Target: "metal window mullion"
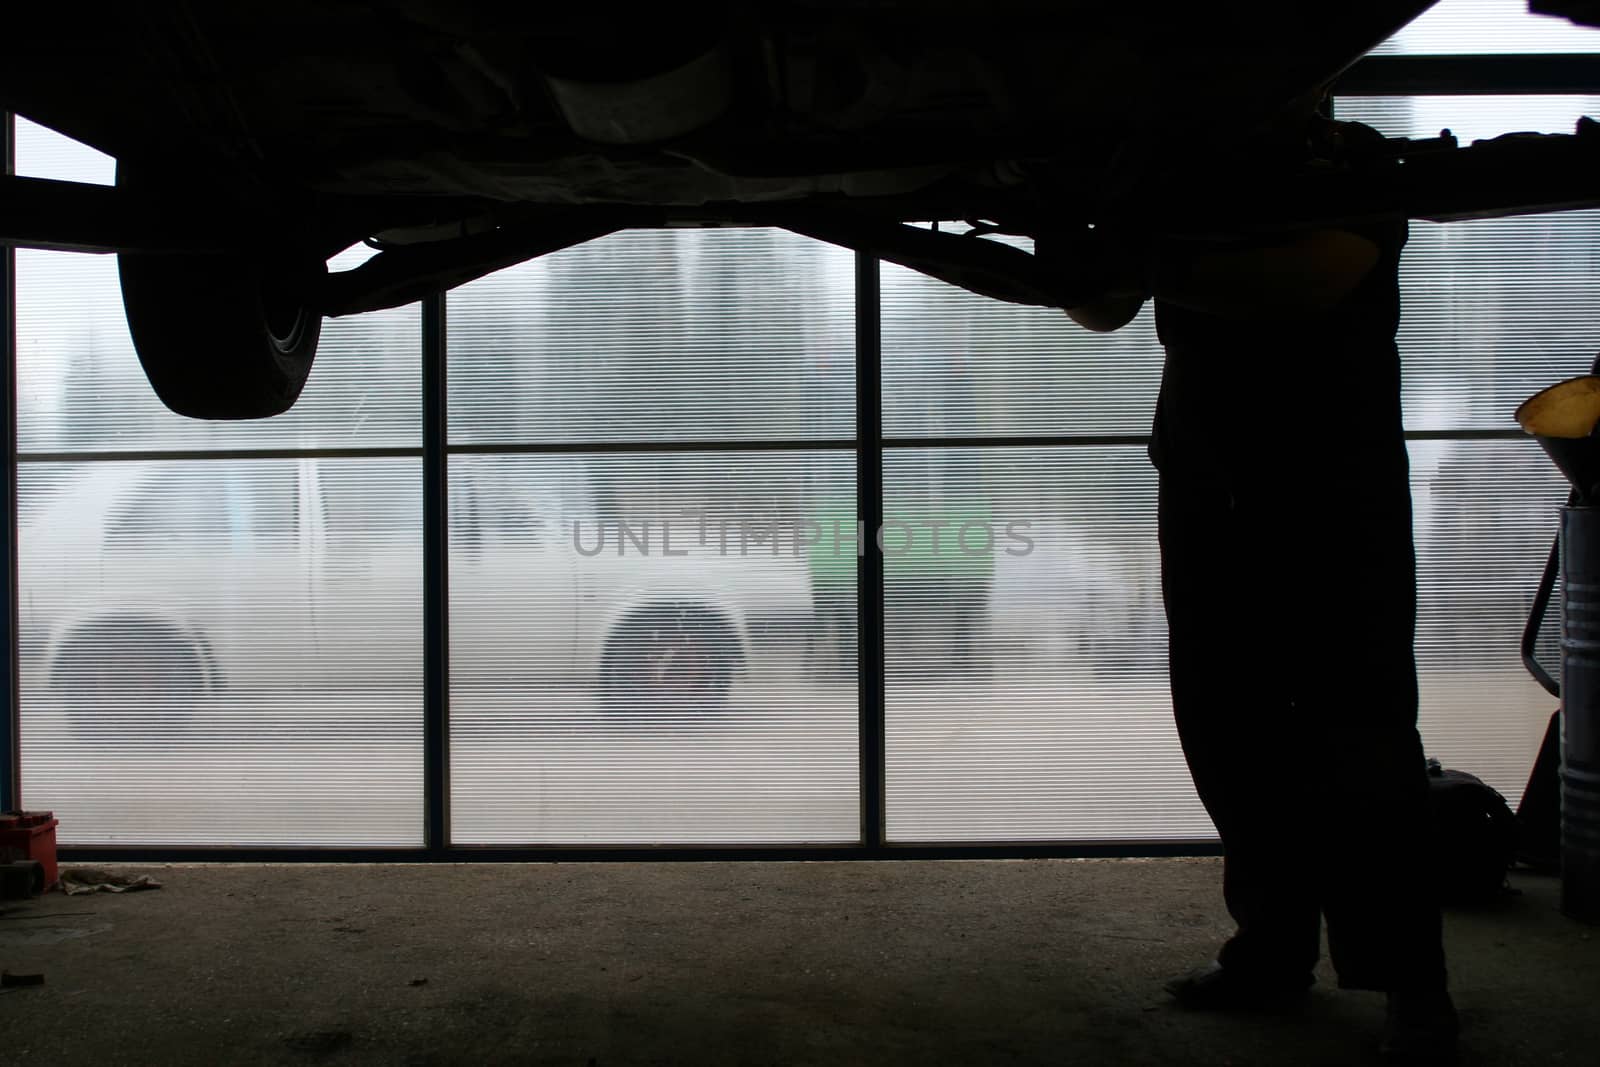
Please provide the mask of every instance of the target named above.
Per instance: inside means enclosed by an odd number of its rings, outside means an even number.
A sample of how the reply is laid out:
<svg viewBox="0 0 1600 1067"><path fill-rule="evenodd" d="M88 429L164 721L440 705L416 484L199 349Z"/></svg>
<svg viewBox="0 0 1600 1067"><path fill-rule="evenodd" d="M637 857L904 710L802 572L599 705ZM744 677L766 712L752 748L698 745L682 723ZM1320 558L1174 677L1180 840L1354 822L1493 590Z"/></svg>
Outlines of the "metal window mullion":
<svg viewBox="0 0 1600 1067"><path fill-rule="evenodd" d="M449 689L447 493L448 489L446 341L446 295L441 293L423 299L421 320L422 378L423 574L423 732L424 847L430 855L441 858L449 847Z"/></svg>
<svg viewBox="0 0 1600 1067"><path fill-rule="evenodd" d="M695 439L654 441L598 440L577 438L569 440L493 443L462 443L449 445L449 455L486 455L493 456L583 454L663 454L709 452L802 452L855 450L858 441L852 438Z"/></svg>
<svg viewBox="0 0 1600 1067"><path fill-rule="evenodd" d="M99 451L21 452L16 455L17 462L27 464L51 463L162 462L180 461L187 462L279 460L376 459L415 458L422 456L422 449L415 447L375 447L335 448L304 447L248 449L174 449Z"/></svg>
<svg viewBox="0 0 1600 1067"><path fill-rule="evenodd" d="M638 862L777 862L1007 859L1125 857L1220 856L1221 845L1213 840L1134 840L1073 842L1005 841L948 844L909 842L871 850L858 845L800 846L791 845L639 846L460 846L444 852L418 849L324 847L142 846L76 845L58 849L61 859L72 862L114 862L412 863L433 861L503 863Z"/></svg>
<svg viewBox="0 0 1600 1067"><path fill-rule="evenodd" d="M232 461L287 459L409 459L422 457L421 447L355 447L351 448L173 449L105 451L15 452L18 465L95 462ZM661 443L572 441L501 445L455 444L444 449L449 456L591 453L664 454L684 452L800 452L856 450L857 439L789 439L768 441L706 440ZM970 435L880 438L883 450L975 448L1007 449L1024 448L1146 447L1150 439L1147 434L1070 434ZM1525 439L1527 435L1518 428L1482 428L1410 429L1403 435L1409 440L1496 440Z"/></svg>
<svg viewBox="0 0 1600 1067"><path fill-rule="evenodd" d="M856 402L858 551L857 592L859 770L862 844L869 850L881 848L886 843L886 771L883 558L876 545L876 532L882 524L883 502L882 368L881 349L881 286L878 260L864 253L856 253Z"/></svg>
<svg viewBox="0 0 1600 1067"><path fill-rule="evenodd" d="M17 580L17 537L18 519L15 386L16 380L15 250L8 244L0 248L0 377L0 440L4 441L5 459L0 491L5 503L4 539L0 546L0 622L3 626L3 643L0 647L0 666L4 670L3 693L0 702L0 811L20 808L20 753L19 606ZM14 172L14 115L0 111L0 174L9 175Z"/></svg>

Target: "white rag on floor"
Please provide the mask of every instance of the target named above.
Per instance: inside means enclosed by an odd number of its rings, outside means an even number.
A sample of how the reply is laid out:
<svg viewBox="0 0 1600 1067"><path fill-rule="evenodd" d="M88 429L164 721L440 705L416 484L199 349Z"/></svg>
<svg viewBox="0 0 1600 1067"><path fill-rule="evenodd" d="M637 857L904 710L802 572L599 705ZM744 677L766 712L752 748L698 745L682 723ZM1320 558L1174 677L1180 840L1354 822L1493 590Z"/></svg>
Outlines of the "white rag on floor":
<svg viewBox="0 0 1600 1067"><path fill-rule="evenodd" d="M61 889L68 895L76 895L98 892L124 892L160 888L161 884L148 875L136 876L94 868L69 868L59 871Z"/></svg>

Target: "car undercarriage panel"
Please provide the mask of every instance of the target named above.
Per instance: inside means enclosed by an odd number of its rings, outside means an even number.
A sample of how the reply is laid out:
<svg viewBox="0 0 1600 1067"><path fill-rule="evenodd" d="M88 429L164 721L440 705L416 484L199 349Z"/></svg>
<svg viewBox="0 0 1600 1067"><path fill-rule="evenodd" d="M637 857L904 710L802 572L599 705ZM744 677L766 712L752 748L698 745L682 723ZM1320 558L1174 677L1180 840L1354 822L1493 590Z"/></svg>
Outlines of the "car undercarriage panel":
<svg viewBox="0 0 1600 1067"><path fill-rule="evenodd" d="M1600 129L1587 121L1574 134L1479 145L1403 143L1357 170L1286 176L1251 167L1251 142L1359 57L1432 5L1428 0L1362 0L1331 7L1259 0L1180 6L1152 1L785 3L757 8L698 2L649 13L622 5L562 14L483 3L252 1L210 6L171 0L130 8L98 1L69 8L30 7L0 46L0 104L119 158L118 190L74 190L11 177L0 186L0 238L41 247L230 253L277 244L324 257L375 236L384 250L358 271L329 276L315 302L325 315L349 314L408 302L519 261L620 229L700 222L777 226L864 251L1004 301L1059 306L1064 298L1031 255L995 244L914 230L903 223L937 219L989 220L996 230L1057 241L1092 222L1189 238L1256 233L1383 216L1446 219L1594 206Z"/></svg>
<svg viewBox="0 0 1600 1067"><path fill-rule="evenodd" d="M34 7L8 17L15 25L0 59L0 104L112 154L186 166L243 186L253 178L307 191L364 195L465 195L505 201L679 205L908 193L944 177L1003 184L1008 160L1046 156L1097 170L1123 146L1141 139L1224 145L1242 139L1290 99L1326 80L1430 4L1365 0L1332 8L1262 0L1209 4L1060 2L682 5L649 16L627 5L552 16L542 8L424 1L376 4L265 0L205 5L168 1L131 7L104 3Z"/></svg>

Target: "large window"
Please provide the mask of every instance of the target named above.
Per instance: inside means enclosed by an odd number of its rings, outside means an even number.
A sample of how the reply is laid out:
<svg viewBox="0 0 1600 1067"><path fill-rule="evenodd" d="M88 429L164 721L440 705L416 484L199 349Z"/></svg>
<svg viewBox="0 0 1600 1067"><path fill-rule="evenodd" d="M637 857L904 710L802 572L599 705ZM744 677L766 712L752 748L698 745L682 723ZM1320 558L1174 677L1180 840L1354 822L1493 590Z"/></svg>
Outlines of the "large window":
<svg viewBox="0 0 1600 1067"><path fill-rule="evenodd" d="M854 548L839 553L812 534L828 518L854 514L854 266L851 254L775 230L628 232L506 271L450 294L450 404L451 466L451 806L454 841L474 844L847 843L859 836L857 693L854 681Z"/></svg>
<svg viewBox="0 0 1600 1067"><path fill-rule="evenodd" d="M1083 332L1059 312L997 303L887 264L867 290L853 254L773 229L629 231L504 270L452 292L443 302L447 435L423 455L422 315L416 306L329 322L304 398L285 416L247 425L184 420L164 410L144 379L122 317L114 256L17 253L20 732L23 802L58 812L65 844L420 846L432 812L454 846L770 846L1210 841L1172 726L1147 436L1163 363L1149 310L1112 336ZM1516 649L1566 485L1510 418L1520 400L1557 379L1586 371L1600 348L1600 212L1437 224L1413 222L1402 266L1404 402L1421 581L1417 644L1427 751L1519 797L1553 702L1525 675ZM1600 96L1340 96L1337 115L1408 137L1568 131ZM1600 33L1489 0L1444 0L1378 51L1386 55L1600 51ZM113 162L34 125L18 122L19 173L109 183ZM883 629L861 645L862 513L882 509ZM443 487L446 600L425 617L424 489ZM426 731L423 636L431 623L449 627L444 728ZM857 424L858 391L878 379L880 436ZM878 335L858 335L858 292L876 303ZM858 500L858 475L881 474L882 500ZM883 842L861 838L874 821L880 781ZM426 782L430 736L446 755Z"/></svg>
<svg viewBox="0 0 1600 1067"><path fill-rule="evenodd" d="M328 322L318 362L299 405L284 417L245 425L186 420L165 411L145 380L126 331L113 257L23 250L17 253L20 712L23 798L28 806L57 811L63 843L402 846L422 843L419 331L415 308ZM68 180L109 181L112 161L37 126L18 122L19 172Z"/></svg>

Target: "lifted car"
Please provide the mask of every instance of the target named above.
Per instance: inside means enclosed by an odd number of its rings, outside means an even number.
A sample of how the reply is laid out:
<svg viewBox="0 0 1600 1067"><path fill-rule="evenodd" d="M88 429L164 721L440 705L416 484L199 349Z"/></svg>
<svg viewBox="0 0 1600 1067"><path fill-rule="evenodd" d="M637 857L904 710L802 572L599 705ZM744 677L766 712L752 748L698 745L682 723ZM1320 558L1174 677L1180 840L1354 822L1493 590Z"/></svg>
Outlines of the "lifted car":
<svg viewBox="0 0 1600 1067"><path fill-rule="evenodd" d="M115 189L7 176L0 187L0 240L24 246L117 252L131 337L155 390L172 410L202 418L270 417L294 404L313 362L322 318L405 304L512 264L626 228L714 224L777 226L880 256L993 298L1062 307L1084 294L1064 265L1099 226L1167 237L1251 233L1384 215L1447 219L1600 205L1600 127L1584 121L1572 135L1512 136L1461 148L1450 138L1403 141L1362 167L1268 175L1250 164L1250 145L1273 120L1432 5L1430 0L1346 0L1338 5L1252 0L1183 5L1151 0L720 4L508 6L470 0L154 2L134 5L94 1L10 10L0 49L0 105L117 157ZM329 274L326 260L362 240L380 250L358 269ZM1021 234L1052 250L1048 260L984 236ZM913 226L936 219L976 223L961 235ZM1590 4L1536 4L1583 20Z"/></svg>

